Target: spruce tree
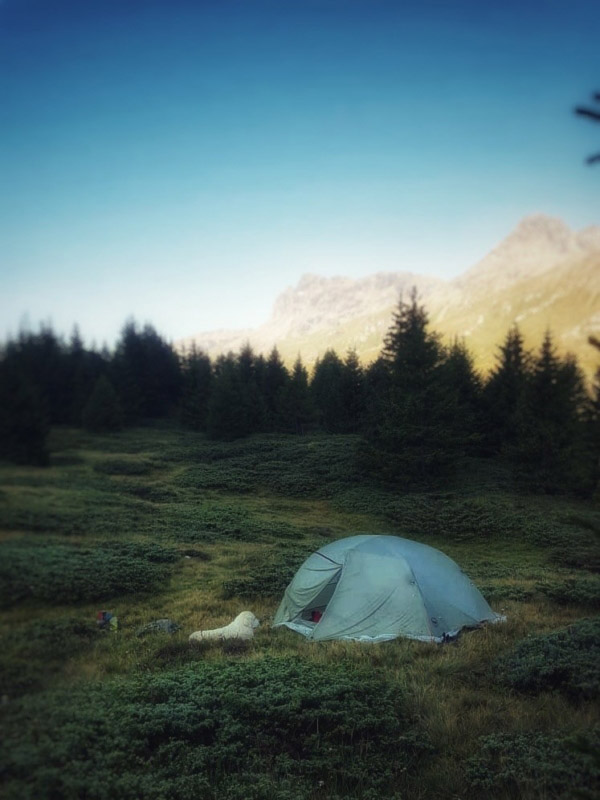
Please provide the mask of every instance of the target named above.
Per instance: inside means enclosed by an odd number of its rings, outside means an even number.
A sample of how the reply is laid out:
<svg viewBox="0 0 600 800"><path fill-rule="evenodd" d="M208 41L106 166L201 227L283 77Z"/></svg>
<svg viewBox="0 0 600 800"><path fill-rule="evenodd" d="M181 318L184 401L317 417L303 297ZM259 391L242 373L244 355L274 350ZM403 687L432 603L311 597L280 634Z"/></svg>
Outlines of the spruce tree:
<svg viewBox="0 0 600 800"><path fill-rule="evenodd" d="M428 332L428 317L424 307L418 304L416 289L412 289L409 303L400 299L397 310L394 312L392 324L384 340L382 356L388 368L393 383L397 386L402 386L405 390L418 392L430 383L430 378L441 362L443 351L438 334Z"/></svg>
<svg viewBox="0 0 600 800"><path fill-rule="evenodd" d="M355 349L350 349L347 354L343 367L341 387L343 403L345 411L345 432L354 433L361 431L365 423L366 411L366 383L364 371L360 363Z"/></svg>
<svg viewBox="0 0 600 800"><path fill-rule="evenodd" d="M99 377L107 373L110 357L108 353L102 355L97 352L85 348L78 327L74 327L65 356L67 363L67 376L66 381L69 388L69 395L70 423L77 426L82 425L82 415L83 409Z"/></svg>
<svg viewBox="0 0 600 800"><path fill-rule="evenodd" d="M117 393L107 377L103 374L97 381L82 411L82 423L87 430L99 433L116 431L122 428L123 420L123 413Z"/></svg>
<svg viewBox="0 0 600 800"><path fill-rule="evenodd" d="M363 451L363 460L367 469L395 482L399 480L406 483L427 483L448 472L464 445L457 427L457 398L446 390L443 377L444 350L437 334L428 331L428 318L424 308L418 304L416 291L412 291L409 302L400 301L390 329L384 341L382 359L389 376L388 388L382 390L376 400L376 405L366 432L367 447Z"/></svg>
<svg viewBox="0 0 600 800"><path fill-rule="evenodd" d="M559 359L550 334L546 332L539 353L533 360L518 418L518 438L507 450L521 482L535 489L553 493L568 490L576 491L586 483L585 469L583 417L586 397L583 376L574 358Z"/></svg>
<svg viewBox="0 0 600 800"><path fill-rule="evenodd" d="M346 408L344 403L343 388L343 379L344 367L343 363L334 350L329 349L315 365L312 380L310 384L311 396L321 425L327 432L334 433L346 432L348 425Z"/></svg>
<svg viewBox="0 0 600 800"><path fill-rule="evenodd" d="M504 448L513 446L518 438L527 382L530 371L531 357L524 347L523 338L519 328L515 326L507 332L504 343L500 346L496 366L492 371L485 385L483 398L484 416L484 441L487 452L491 454L497 454Z"/></svg>
<svg viewBox="0 0 600 800"><path fill-rule="evenodd" d="M38 397L43 409L43 415L49 424L64 424L70 422L70 386L65 345L57 336L49 325L42 325L38 333L22 331L17 340L8 342L4 354L4 361L8 364L12 363L26 384L34 387L34 392Z"/></svg>
<svg viewBox="0 0 600 800"><path fill-rule="evenodd" d="M182 392L180 414L181 421L184 426L198 431L206 429L208 407L212 386L213 375L211 362L208 355L198 349L193 345L190 351L182 356Z"/></svg>
<svg viewBox="0 0 600 800"><path fill-rule="evenodd" d="M315 410L310 393L307 370L303 365L299 355L293 367L292 375L286 385L281 388L278 399L278 405L281 429L289 433L304 434L310 424L315 420Z"/></svg>
<svg viewBox="0 0 600 800"><path fill-rule="evenodd" d="M391 378L387 363L381 355L376 360L369 364L365 371L364 377L365 381L365 390L366 420L368 424L377 418L382 398L387 397L389 391L391 387Z"/></svg>
<svg viewBox="0 0 600 800"><path fill-rule="evenodd" d="M443 384L449 396L453 396L456 408L455 430L460 432L464 440L466 450L470 452L479 452L481 440L483 406L482 405L483 383L481 377L475 368L473 359L464 342L455 340L447 350L443 363L441 373Z"/></svg>
<svg viewBox="0 0 600 800"><path fill-rule="evenodd" d="M47 465L49 458L47 446L48 425L45 411L37 388L26 373L20 370L17 363L4 361L0 366L0 457L18 464L42 466Z"/></svg>
<svg viewBox="0 0 600 800"><path fill-rule="evenodd" d="M263 375L262 390L265 407L265 426L267 431L274 431L283 429L282 415L280 412L279 403L290 380L289 374L276 347L273 348L266 362Z"/></svg>
<svg viewBox="0 0 600 800"><path fill-rule="evenodd" d="M263 398L259 386L257 371L257 358L248 342L241 350L237 358L237 368L241 390L240 405L240 413L244 419L247 434L259 431L263 429L265 417L265 410Z"/></svg>
<svg viewBox="0 0 600 800"><path fill-rule="evenodd" d="M587 494L593 494L595 498L600 500L600 366L595 373L591 394L587 401L584 419L585 427L585 437L587 460L590 478L590 487ZM594 337L590 337L588 342L600 352L600 341Z"/></svg>
<svg viewBox="0 0 600 800"><path fill-rule="evenodd" d="M131 423L147 417L154 418L167 416L179 401L181 389L181 370L178 357L171 346L163 340L151 325L147 325L140 331L134 321L130 320L124 325L112 364L111 377L121 400L127 421Z"/></svg>
<svg viewBox="0 0 600 800"><path fill-rule="evenodd" d="M248 417L244 389L240 377L238 366L238 360L232 352L225 356L221 356L216 360L213 387L208 405L207 422L207 433L210 438L228 441L247 436L252 430Z"/></svg>

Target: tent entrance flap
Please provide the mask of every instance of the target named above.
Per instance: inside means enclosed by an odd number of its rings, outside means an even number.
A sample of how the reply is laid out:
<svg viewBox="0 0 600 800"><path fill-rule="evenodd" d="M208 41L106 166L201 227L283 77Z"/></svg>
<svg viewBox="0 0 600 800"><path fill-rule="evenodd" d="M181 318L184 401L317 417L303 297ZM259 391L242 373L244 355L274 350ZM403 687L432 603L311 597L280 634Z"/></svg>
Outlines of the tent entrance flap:
<svg viewBox="0 0 600 800"><path fill-rule="evenodd" d="M303 622L310 622L315 623L319 620L315 618L315 611L322 615L326 609L335 591L342 571L340 569L329 582L307 606L303 610L299 616L301 617Z"/></svg>
<svg viewBox="0 0 600 800"><path fill-rule="evenodd" d="M305 609L315 607L315 600L322 595L328 601L334 590L341 571L341 565L315 552L304 564L285 591L284 596L275 616L274 624L286 624L294 620L300 620Z"/></svg>

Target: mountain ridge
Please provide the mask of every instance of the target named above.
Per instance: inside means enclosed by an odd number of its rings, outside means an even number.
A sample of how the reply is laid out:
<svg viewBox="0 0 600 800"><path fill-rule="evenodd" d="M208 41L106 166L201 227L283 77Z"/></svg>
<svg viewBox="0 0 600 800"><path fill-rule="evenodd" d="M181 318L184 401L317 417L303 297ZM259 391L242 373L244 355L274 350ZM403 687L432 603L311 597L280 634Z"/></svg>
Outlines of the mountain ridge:
<svg viewBox="0 0 600 800"><path fill-rule="evenodd" d="M362 278L325 277L309 273L302 275L297 285L286 289L275 299L270 318L255 329L213 331L196 334L177 343L179 350L194 344L213 357L230 350L236 351L248 342L258 352L267 353L276 345L286 362L291 363L299 354L309 366L330 347L342 354L354 347L363 363L377 358L399 297L416 287L419 299L428 312L432 329L438 331L446 341L463 339L474 356L476 367L485 372L493 366L495 353L510 327L518 323L528 347L538 348L545 330L550 329L560 352L574 352L588 377L592 376L597 365L596 353L587 343L587 336L600 333L600 226L592 226L574 232L561 220L537 213L524 218L510 233L475 264L455 278L448 280L406 272L377 272Z"/></svg>

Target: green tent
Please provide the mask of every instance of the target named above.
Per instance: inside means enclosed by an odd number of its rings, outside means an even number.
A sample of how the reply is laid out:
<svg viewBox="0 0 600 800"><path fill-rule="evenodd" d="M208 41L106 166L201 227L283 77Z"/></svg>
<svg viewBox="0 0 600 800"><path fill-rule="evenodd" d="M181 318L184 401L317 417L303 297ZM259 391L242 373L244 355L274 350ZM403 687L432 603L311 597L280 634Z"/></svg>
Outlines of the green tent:
<svg viewBox="0 0 600 800"><path fill-rule="evenodd" d="M383 641L402 636L423 641L439 642L456 635L462 627L476 627L485 622L496 622L506 619L493 612L479 591L454 561L438 550L417 542L393 536L364 534L338 540L320 548L305 561L286 590L274 620L274 626L284 625L316 641L339 639L366 641Z"/></svg>

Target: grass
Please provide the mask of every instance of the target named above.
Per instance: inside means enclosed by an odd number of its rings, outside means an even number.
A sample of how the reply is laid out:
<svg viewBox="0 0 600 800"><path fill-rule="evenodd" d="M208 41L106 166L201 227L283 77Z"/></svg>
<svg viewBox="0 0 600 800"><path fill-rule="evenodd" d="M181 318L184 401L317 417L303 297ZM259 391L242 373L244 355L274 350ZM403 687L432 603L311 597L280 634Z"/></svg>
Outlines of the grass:
<svg viewBox="0 0 600 800"><path fill-rule="evenodd" d="M587 701L597 683L593 655L598 646L597 623L577 623L597 614L600 513L596 506L554 497L530 497L517 493L496 466L468 462L452 484L437 492L400 494L363 482L355 466L356 438L263 436L223 445L170 426L155 426L102 437L66 428L51 432L51 465L46 469L0 466L0 633L3 645L0 660L3 738L3 797L41 797L240 798L441 798L560 798L568 791L596 792L594 727L600 723L597 707ZM441 549L461 565L508 622L464 634L449 646L432 646L401 639L373 646L347 642L310 643L289 630L270 628L282 592L299 563L320 544L358 532L384 532L414 538ZM244 648L209 642L191 649L186 638L195 629L221 626L248 607L262 620L254 640ZM142 624L168 617L182 626L176 634L135 635ZM94 622L99 609L111 610L119 619L118 631L100 631ZM63 759L74 749L103 753L101 760ZM203 739L205 727L220 719L221 738ZM254 728L261 729L262 752L249 745ZM568 636L577 635L577 658L571 657ZM218 686L229 696L213 705ZM391 739L404 742L392 758Z"/></svg>

